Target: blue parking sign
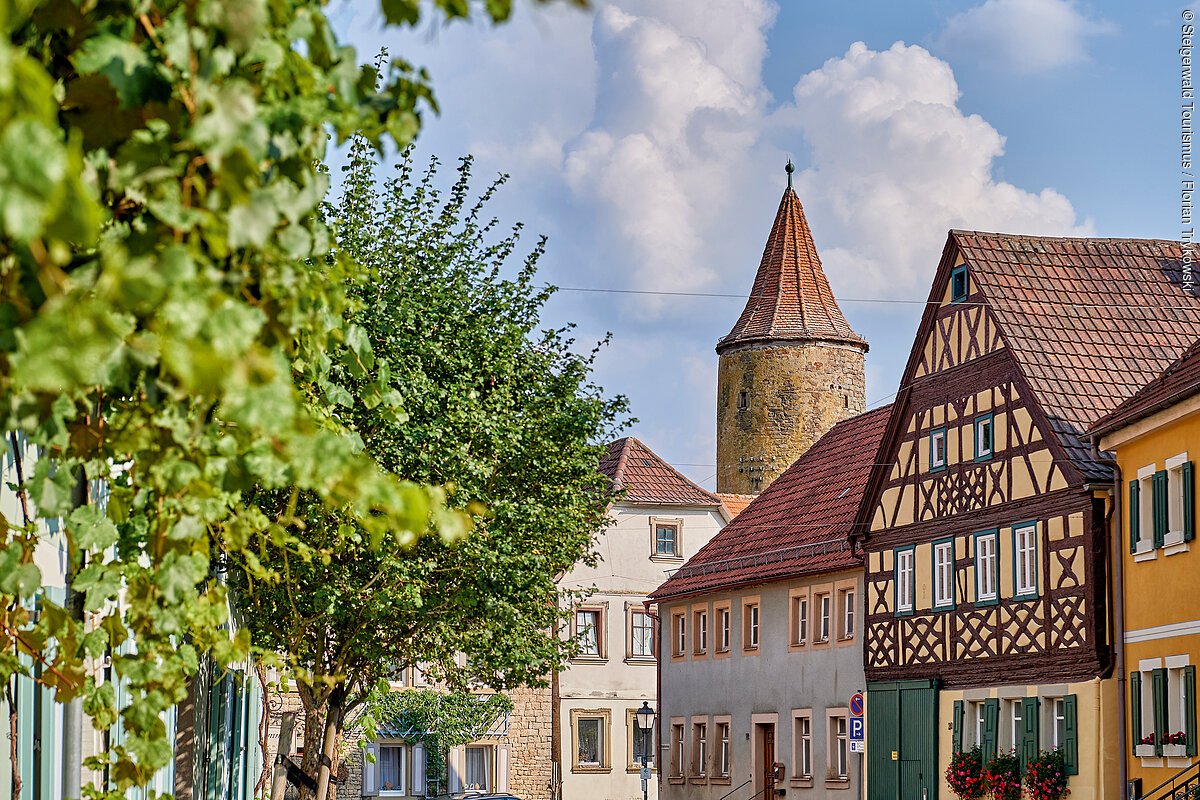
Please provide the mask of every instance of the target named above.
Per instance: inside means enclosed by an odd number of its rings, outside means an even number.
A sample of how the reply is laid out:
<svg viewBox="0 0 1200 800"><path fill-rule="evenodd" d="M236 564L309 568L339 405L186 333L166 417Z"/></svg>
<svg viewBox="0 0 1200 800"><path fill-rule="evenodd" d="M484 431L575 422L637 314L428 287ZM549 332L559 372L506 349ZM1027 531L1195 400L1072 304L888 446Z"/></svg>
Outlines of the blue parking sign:
<svg viewBox="0 0 1200 800"><path fill-rule="evenodd" d="M856 752L861 753L865 752L865 720L861 717L851 717L849 720L849 732L850 752Z"/></svg>

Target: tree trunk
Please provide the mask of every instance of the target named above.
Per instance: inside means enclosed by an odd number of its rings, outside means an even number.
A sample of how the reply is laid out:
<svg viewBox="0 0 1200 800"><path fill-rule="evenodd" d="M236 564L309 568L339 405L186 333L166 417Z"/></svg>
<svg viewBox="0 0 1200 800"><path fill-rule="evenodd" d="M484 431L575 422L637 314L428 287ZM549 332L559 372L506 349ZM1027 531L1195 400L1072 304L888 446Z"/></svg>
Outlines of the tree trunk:
<svg viewBox="0 0 1200 800"><path fill-rule="evenodd" d="M304 709L304 728L302 770L317 781L317 789L300 788L299 800L336 800L337 794L332 778L342 735L346 697L345 687L341 685L335 687L327 699L318 704L315 693L300 683L297 687Z"/></svg>
<svg viewBox="0 0 1200 800"><path fill-rule="evenodd" d="M317 782L316 800L329 800L331 779L334 762L337 757L345 703L345 689L340 683L332 692L329 700L324 730Z"/></svg>
<svg viewBox="0 0 1200 800"><path fill-rule="evenodd" d="M5 687L6 700L9 708L10 738L11 784L12 798L19 798L22 790L22 784L19 760L19 724L15 693L12 688L16 681L15 675Z"/></svg>

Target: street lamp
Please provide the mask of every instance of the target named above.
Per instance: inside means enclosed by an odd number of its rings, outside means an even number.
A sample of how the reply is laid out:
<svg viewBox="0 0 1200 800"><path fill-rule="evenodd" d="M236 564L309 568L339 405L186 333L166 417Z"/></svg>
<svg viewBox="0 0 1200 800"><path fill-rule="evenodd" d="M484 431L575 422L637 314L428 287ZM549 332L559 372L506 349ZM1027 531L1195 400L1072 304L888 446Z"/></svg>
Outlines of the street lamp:
<svg viewBox="0 0 1200 800"><path fill-rule="evenodd" d="M643 793L643 800L648 800L649 769L648 762L649 753L654 741L653 732L655 721L655 711L644 701L642 707L634 713L635 729L638 734L642 744L642 764L641 777Z"/></svg>

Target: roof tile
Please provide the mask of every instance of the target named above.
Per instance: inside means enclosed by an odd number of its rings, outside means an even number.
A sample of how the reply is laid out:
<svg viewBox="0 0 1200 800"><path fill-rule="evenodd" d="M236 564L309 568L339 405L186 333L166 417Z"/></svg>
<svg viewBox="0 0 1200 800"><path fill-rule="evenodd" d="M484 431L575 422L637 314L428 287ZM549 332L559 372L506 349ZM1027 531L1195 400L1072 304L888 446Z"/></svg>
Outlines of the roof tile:
<svg viewBox="0 0 1200 800"><path fill-rule="evenodd" d="M625 437L610 444L608 451L601 459L600 471L608 477L613 491L625 491L623 501L638 503L652 503L668 505L692 505L718 507L722 505L721 499L688 479L637 439L632 437Z"/></svg>

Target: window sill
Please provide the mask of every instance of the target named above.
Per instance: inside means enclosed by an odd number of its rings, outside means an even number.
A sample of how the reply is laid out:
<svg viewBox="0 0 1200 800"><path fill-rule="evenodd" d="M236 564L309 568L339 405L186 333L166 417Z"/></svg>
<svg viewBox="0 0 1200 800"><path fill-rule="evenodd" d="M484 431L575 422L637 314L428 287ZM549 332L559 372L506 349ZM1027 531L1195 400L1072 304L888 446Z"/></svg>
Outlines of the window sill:
<svg viewBox="0 0 1200 800"><path fill-rule="evenodd" d="M605 774L611 773L612 771L611 767L601 766L597 765L593 766L585 765L575 765L572 769L572 773L582 773Z"/></svg>
<svg viewBox="0 0 1200 800"><path fill-rule="evenodd" d="M678 776L669 776L668 779L668 783L672 785L683 785L685 781L684 777Z"/></svg>
<svg viewBox="0 0 1200 800"><path fill-rule="evenodd" d="M1181 542L1173 544L1169 543L1165 545L1163 551L1165 556L1169 556L1190 551L1189 543L1181 541Z"/></svg>
<svg viewBox="0 0 1200 800"><path fill-rule="evenodd" d="M1157 551L1152 547L1144 550L1139 548L1139 550L1133 554L1134 561L1138 563L1155 560L1157 557Z"/></svg>
<svg viewBox="0 0 1200 800"><path fill-rule="evenodd" d="M626 664L635 665L653 665L657 663L657 659L653 656L627 656L624 660Z"/></svg>
<svg viewBox="0 0 1200 800"><path fill-rule="evenodd" d="M1011 600L1018 602L1034 601L1040 599L1036 591L1029 593L1015 594Z"/></svg>
<svg viewBox="0 0 1200 800"><path fill-rule="evenodd" d="M709 782L713 785L731 785L731 778L727 775L713 776Z"/></svg>
<svg viewBox="0 0 1200 800"><path fill-rule="evenodd" d="M813 788L813 780L811 776L802 776L800 777L794 777L790 779L790 786L794 788Z"/></svg>
<svg viewBox="0 0 1200 800"><path fill-rule="evenodd" d="M592 656L580 655L582 656L577 656L571 659L572 663L599 664L607 663L608 658L603 656Z"/></svg>
<svg viewBox="0 0 1200 800"><path fill-rule="evenodd" d="M641 764L636 764L632 765L627 765L626 772L628 773L635 774L640 773L641 768ZM650 766L651 774L656 774L657 772L656 768L652 765Z"/></svg>
<svg viewBox="0 0 1200 800"><path fill-rule="evenodd" d="M1172 745L1164 744L1162 747L1162 755L1169 758L1183 758L1187 756L1186 749L1186 745Z"/></svg>
<svg viewBox="0 0 1200 800"><path fill-rule="evenodd" d="M825 788L829 789L844 790L850 788L850 782L848 777L842 778L829 778L825 780Z"/></svg>
<svg viewBox="0 0 1200 800"><path fill-rule="evenodd" d="M975 601L974 606L977 608L981 608L995 606L999 604L999 597Z"/></svg>
<svg viewBox="0 0 1200 800"><path fill-rule="evenodd" d="M1135 746L1135 756L1142 758L1155 758L1155 745L1147 745L1139 744Z"/></svg>
<svg viewBox="0 0 1200 800"><path fill-rule="evenodd" d="M675 556L663 554L652 554L649 560L656 562L665 562L669 563L674 562L682 562L685 560L683 556Z"/></svg>
<svg viewBox="0 0 1200 800"><path fill-rule="evenodd" d="M688 779L688 783L694 785L706 785L708 782L708 776L690 776Z"/></svg>

